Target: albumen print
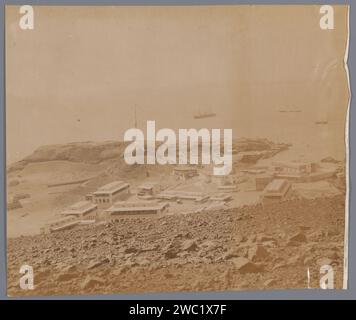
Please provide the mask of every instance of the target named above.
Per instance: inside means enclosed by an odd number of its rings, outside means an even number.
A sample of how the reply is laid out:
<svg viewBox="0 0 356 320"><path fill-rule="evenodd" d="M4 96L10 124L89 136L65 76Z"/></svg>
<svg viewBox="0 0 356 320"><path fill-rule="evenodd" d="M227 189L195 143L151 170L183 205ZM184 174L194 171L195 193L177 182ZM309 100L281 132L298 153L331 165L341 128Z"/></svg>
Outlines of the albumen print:
<svg viewBox="0 0 356 320"><path fill-rule="evenodd" d="M348 175L348 115L350 96L348 71L349 7L344 5L118 6L12 6L6 6L6 158L7 202L7 268L9 296L33 296L289 289L347 289Z"/></svg>

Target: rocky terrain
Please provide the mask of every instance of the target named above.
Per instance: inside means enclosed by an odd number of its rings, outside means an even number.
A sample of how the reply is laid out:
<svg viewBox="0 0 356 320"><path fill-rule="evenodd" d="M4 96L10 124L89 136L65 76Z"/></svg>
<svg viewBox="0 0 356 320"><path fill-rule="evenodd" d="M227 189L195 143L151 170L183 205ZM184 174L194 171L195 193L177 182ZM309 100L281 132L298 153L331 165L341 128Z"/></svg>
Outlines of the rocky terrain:
<svg viewBox="0 0 356 320"><path fill-rule="evenodd" d="M344 247L345 195L332 197L307 200L291 200L266 206L257 205L211 212L154 217L123 218L114 222L106 222L101 225L89 225L47 235L26 236L8 239L8 295L13 296L74 294L194 291L246 290L308 287L307 271L311 272L309 288L319 288L320 265L329 264L334 268L335 288L342 288ZM20 267L26 263L34 268L34 290L23 290L19 288Z"/></svg>

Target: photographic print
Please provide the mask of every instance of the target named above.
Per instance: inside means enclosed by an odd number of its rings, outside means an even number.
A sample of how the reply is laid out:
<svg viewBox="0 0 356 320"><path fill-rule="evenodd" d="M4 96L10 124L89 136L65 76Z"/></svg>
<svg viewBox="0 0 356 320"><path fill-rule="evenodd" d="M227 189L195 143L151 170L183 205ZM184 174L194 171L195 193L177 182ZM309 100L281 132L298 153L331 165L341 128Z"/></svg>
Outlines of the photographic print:
<svg viewBox="0 0 356 320"><path fill-rule="evenodd" d="M34 296L299 289L347 289L348 185L348 115L350 99L348 68L349 5L87 6L9 6L5 8L6 161L7 219L7 287L9 296Z"/></svg>

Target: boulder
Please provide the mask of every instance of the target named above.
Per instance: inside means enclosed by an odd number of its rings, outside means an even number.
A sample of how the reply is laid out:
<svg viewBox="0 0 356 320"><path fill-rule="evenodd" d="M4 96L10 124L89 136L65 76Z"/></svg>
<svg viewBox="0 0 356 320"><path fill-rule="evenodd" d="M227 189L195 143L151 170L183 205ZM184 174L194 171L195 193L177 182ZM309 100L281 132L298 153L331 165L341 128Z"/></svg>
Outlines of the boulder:
<svg viewBox="0 0 356 320"><path fill-rule="evenodd" d="M260 261L269 257L269 252L261 245L253 245L248 251L248 259L250 259L252 261Z"/></svg>
<svg viewBox="0 0 356 320"><path fill-rule="evenodd" d="M243 257L237 257L239 258L235 258L232 260L236 269L237 270L241 273L243 274L248 273L258 273L263 271L263 266L261 265L256 264L252 262L248 259Z"/></svg>
<svg viewBox="0 0 356 320"><path fill-rule="evenodd" d="M110 262L111 261L107 258L100 260L94 260L90 262L89 263L87 269L93 269L102 265Z"/></svg>
<svg viewBox="0 0 356 320"><path fill-rule="evenodd" d="M289 238L289 241L298 242L307 242L307 239L304 233L303 232L299 232L297 233L296 233Z"/></svg>
<svg viewBox="0 0 356 320"><path fill-rule="evenodd" d="M239 257L239 255L237 251L233 249L228 250L223 256L223 259L226 260L228 260L234 258Z"/></svg>
<svg viewBox="0 0 356 320"><path fill-rule="evenodd" d="M195 240L187 240L182 243L181 248L184 251L193 251L197 250L198 246Z"/></svg>
<svg viewBox="0 0 356 320"><path fill-rule="evenodd" d="M173 248L168 249L164 254L164 257L167 259L172 259L176 257L177 257L177 253L179 253Z"/></svg>
<svg viewBox="0 0 356 320"><path fill-rule="evenodd" d="M81 288L84 290L86 290L94 288L96 286L104 284L104 281L100 278L88 275L85 279L81 285Z"/></svg>
<svg viewBox="0 0 356 320"><path fill-rule="evenodd" d="M274 279L269 279L265 281L263 285L265 288L266 288L276 285L277 281Z"/></svg>
<svg viewBox="0 0 356 320"><path fill-rule="evenodd" d="M63 282L69 281L78 277L77 274L73 273L61 273L63 274L59 274L56 278L56 281Z"/></svg>

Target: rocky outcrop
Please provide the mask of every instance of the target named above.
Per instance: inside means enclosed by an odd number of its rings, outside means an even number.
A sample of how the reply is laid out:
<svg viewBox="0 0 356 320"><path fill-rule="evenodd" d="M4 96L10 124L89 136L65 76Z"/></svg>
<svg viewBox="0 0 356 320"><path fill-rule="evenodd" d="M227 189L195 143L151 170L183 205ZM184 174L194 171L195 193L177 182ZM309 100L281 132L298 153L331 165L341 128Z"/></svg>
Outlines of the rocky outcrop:
<svg viewBox="0 0 356 320"><path fill-rule="evenodd" d="M127 143L118 141L96 142L87 141L89 142L76 142L64 144L59 144L42 146L37 149L30 155L26 157L22 160L11 165L7 169L8 173L19 170L22 170L28 163L55 161L66 161L88 163L95 164L114 159L119 160L123 160L123 154ZM271 156L289 147L289 144L277 144L265 139L239 139L233 141L233 150L242 151L264 151L268 153L266 157Z"/></svg>

